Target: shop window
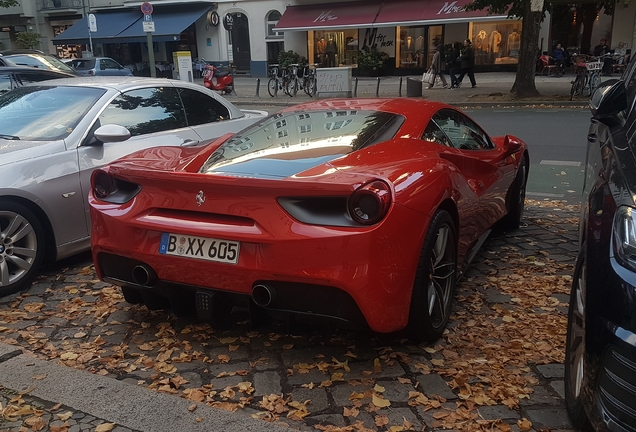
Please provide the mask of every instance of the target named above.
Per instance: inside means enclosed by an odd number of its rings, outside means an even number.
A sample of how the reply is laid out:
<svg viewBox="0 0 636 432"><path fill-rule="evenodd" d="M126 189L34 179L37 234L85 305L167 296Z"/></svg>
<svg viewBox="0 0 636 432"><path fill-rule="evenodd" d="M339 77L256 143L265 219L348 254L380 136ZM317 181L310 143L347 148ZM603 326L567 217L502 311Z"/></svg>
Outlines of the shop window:
<svg viewBox="0 0 636 432"><path fill-rule="evenodd" d="M358 49L358 30L355 29L340 31L312 31L308 32L308 44L309 62L316 64L320 67L336 67L344 65L353 65L357 64Z"/></svg>
<svg viewBox="0 0 636 432"><path fill-rule="evenodd" d="M283 38L283 32L275 30L275 26L276 26L281 17L281 13L275 10L270 12L267 16L266 29L267 27L267 38Z"/></svg>
<svg viewBox="0 0 636 432"><path fill-rule="evenodd" d="M469 25L469 31L475 52L475 65L486 65L517 64L519 56L522 22L519 20L504 20L506 21L484 22L486 23L472 22Z"/></svg>
<svg viewBox="0 0 636 432"><path fill-rule="evenodd" d="M438 44L443 43L443 25L436 26L402 26L398 27L399 38L396 53L396 65L401 68L426 68L430 65Z"/></svg>

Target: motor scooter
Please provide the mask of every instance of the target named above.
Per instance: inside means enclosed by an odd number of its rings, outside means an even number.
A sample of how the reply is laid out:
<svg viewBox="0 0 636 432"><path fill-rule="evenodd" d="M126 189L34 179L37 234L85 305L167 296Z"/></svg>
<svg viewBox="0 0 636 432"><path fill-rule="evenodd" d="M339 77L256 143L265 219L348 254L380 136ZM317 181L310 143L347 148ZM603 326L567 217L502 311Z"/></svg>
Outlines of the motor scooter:
<svg viewBox="0 0 636 432"><path fill-rule="evenodd" d="M227 66L222 66L218 68L210 63L204 66L202 75L204 80L204 86L212 90L222 91L228 94L233 93L233 76L229 67Z"/></svg>

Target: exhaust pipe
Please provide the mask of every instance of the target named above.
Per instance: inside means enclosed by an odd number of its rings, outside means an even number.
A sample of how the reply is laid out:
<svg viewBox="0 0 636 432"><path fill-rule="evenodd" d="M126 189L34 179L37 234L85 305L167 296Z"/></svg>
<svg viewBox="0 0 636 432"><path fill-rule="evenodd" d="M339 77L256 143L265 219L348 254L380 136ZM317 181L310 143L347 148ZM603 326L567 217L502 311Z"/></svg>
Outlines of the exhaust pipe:
<svg viewBox="0 0 636 432"><path fill-rule="evenodd" d="M252 294L252 298L255 304L261 307L267 307L271 305L276 299L276 290L272 287L268 285L262 284L258 284L253 287Z"/></svg>
<svg viewBox="0 0 636 432"><path fill-rule="evenodd" d="M146 286L153 286L156 282L156 275L153 270L149 268L144 265L138 265L133 268L132 274L132 278L135 283L139 285Z"/></svg>

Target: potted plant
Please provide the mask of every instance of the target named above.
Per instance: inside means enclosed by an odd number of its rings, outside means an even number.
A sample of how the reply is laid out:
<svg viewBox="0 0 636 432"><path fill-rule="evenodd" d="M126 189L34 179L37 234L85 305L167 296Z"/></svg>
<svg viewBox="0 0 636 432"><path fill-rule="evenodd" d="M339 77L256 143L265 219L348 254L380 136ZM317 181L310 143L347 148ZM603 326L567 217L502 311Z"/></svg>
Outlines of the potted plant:
<svg viewBox="0 0 636 432"><path fill-rule="evenodd" d="M374 48L369 49L364 49L360 50L358 58L358 64L359 74L363 76L379 76L386 73L386 62L389 57L386 53L379 51Z"/></svg>

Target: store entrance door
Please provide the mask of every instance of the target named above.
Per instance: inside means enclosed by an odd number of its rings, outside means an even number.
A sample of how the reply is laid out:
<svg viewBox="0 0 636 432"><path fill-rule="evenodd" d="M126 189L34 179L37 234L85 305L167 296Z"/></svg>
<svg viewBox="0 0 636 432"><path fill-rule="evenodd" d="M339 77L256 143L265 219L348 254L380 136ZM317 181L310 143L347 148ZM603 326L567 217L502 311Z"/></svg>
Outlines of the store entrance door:
<svg viewBox="0 0 636 432"><path fill-rule="evenodd" d="M233 60L237 71L248 72L250 71L250 62L251 58L250 49L250 43L248 19L246 15L241 13L235 13L231 15L233 19L232 36L232 42Z"/></svg>

